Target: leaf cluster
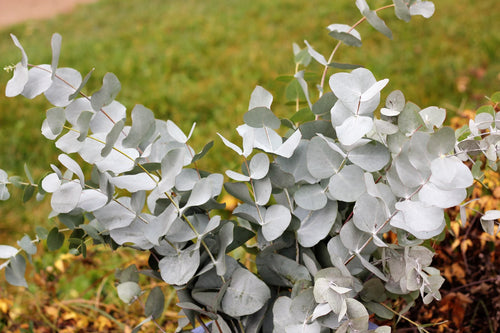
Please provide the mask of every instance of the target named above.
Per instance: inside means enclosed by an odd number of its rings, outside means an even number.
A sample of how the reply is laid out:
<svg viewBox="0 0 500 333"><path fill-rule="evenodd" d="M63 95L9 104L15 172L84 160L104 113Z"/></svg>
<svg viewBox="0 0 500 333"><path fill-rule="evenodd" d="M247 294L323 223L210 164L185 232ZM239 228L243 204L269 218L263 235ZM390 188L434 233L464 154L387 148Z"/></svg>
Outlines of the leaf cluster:
<svg viewBox="0 0 500 333"><path fill-rule="evenodd" d="M149 269L140 271L133 265L118 273L117 295L126 303L135 302L144 293L139 283L139 273L177 287L180 311L179 329L198 323L211 332L277 332L370 331L369 315L389 319L393 316L384 305L392 299L402 296L410 307L419 295L425 304L441 297L439 289L444 281L437 269L431 266L433 253L428 240L439 238L446 226L444 209L463 204L476 176L463 162L483 153L495 168L497 157L497 115L494 109L484 108L466 128L455 131L443 125L446 111L434 106L423 109L407 101L400 90L390 93L380 108L381 94L389 79L377 80L367 68L332 61L339 44L361 47L361 36L354 28L365 21L391 39L392 33L376 12L393 7L398 18L408 22L413 15L433 16L433 2L394 0L393 4L372 11L364 0L355 1L363 17L353 27L335 23L328 27L329 35L339 41L328 60L306 41L304 50L294 44L296 72L288 77L287 98L295 105L296 113L289 119L280 119L272 112L273 95L260 85L253 90L243 124L235 128L241 139L239 146L219 134L222 141L242 161L240 170L226 170L224 174L202 171L197 164L215 143L209 142L198 152L188 144L196 125L187 133L171 121L156 119L152 110L137 104L127 117L126 107L116 100L122 85L112 72L105 75L100 89L89 96L82 91L92 72L83 77L75 68L58 67L62 36L54 34L51 42L53 54L51 64L31 65L18 38L11 36L22 57L5 89L7 97L22 95L30 99L43 94L54 107L48 110L40 131L62 151L50 172L36 185L27 169L26 196L50 194L52 214L61 223L49 231L39 231L34 241L27 236L18 242L20 249L6 245L0 246L7 282L25 287L26 258L36 253L35 243L44 238L50 251L59 249L67 239L71 254L86 256L87 243L105 244L112 249L127 247L150 253ZM149 291L145 305L145 319L134 331L163 314L165 298L159 286ZM325 67L317 89L319 97L315 102L306 69L313 59ZM217 201L223 189L240 201L229 219L217 213L225 206ZM255 256L255 269L248 268L229 254L240 247ZM0 199L9 199L8 185L16 181L0 169ZM488 211L482 218L485 229L492 232L499 211ZM333 73L326 82L326 72L331 68L353 70ZM84 173L83 163L93 167L89 175ZM209 330L202 316L213 320ZM386 332L389 327L379 327L375 332Z"/></svg>

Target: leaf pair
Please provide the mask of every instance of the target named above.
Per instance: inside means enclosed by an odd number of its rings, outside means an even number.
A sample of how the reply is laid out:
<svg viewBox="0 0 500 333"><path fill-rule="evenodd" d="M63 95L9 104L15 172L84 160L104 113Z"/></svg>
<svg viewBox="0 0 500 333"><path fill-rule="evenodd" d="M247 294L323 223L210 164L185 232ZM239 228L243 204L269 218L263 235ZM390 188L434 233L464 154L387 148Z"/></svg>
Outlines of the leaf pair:
<svg viewBox="0 0 500 333"><path fill-rule="evenodd" d="M388 82L388 78L377 82L373 75L369 70L362 68L358 68L349 73L337 73L332 75L329 81L332 92L336 95L338 99L331 111L331 119L339 140L342 144L347 146L355 144L357 142L373 128L373 113L380 101L380 91Z"/></svg>

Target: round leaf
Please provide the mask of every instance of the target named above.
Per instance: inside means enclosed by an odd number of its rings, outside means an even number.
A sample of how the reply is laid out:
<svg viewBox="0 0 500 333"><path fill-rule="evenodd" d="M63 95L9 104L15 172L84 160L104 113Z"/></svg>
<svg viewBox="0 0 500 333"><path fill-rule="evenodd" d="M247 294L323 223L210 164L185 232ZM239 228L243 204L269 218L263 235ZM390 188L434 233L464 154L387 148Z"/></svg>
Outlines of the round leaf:
<svg viewBox="0 0 500 333"><path fill-rule="evenodd" d="M406 200L401 202L396 203L396 209L402 211L394 216L390 223L392 226L403 229L409 232L419 239L428 239L440 234L445 226L445 221L443 211L443 209L417 201Z"/></svg>
<svg viewBox="0 0 500 333"><path fill-rule="evenodd" d="M53 251L57 250L63 245L64 241L65 238L63 233L60 233L57 227L53 227L50 231L47 237L47 246L49 250L49 251Z"/></svg>
<svg viewBox="0 0 500 333"><path fill-rule="evenodd" d="M57 108L52 108L48 110L47 109L46 116L47 124L49 127L53 135L58 136L62 131L63 127L65 123L66 122L64 109L59 107L55 107Z"/></svg>
<svg viewBox="0 0 500 333"><path fill-rule="evenodd" d="M455 134L454 130L449 127L443 127L436 132L432 134L427 145L429 152L437 156L445 155L454 149L455 143Z"/></svg>
<svg viewBox="0 0 500 333"><path fill-rule="evenodd" d="M273 253L265 254L261 254L257 256L256 261L257 268L260 275L265 282L271 285L287 287L293 287L296 282L303 280L308 281L312 280L308 270L305 266L301 265L289 258L279 254Z"/></svg>
<svg viewBox="0 0 500 333"><path fill-rule="evenodd" d="M27 84L24 87L22 94L24 97L31 99L46 91L52 83L51 70L51 66L43 64L45 65L39 65L30 69L28 73L29 77Z"/></svg>
<svg viewBox="0 0 500 333"><path fill-rule="evenodd" d="M353 210L353 221L356 227L361 230L369 233L373 233L381 227L387 218L385 207L382 205L384 204L377 199L365 193L357 200ZM384 232L382 229L378 232Z"/></svg>
<svg viewBox="0 0 500 333"><path fill-rule="evenodd" d="M107 230L112 230L118 228L122 228L130 225L135 218L136 214L130 207L130 198L126 197L122 197L116 200L111 201L105 206L93 212L94 215L101 225Z"/></svg>
<svg viewBox="0 0 500 333"><path fill-rule="evenodd" d="M276 204L268 208L266 211L262 228L262 232L266 240L269 241L275 240L276 238L280 237L287 228L290 223L291 219L291 214L289 210L284 206Z"/></svg>
<svg viewBox="0 0 500 333"><path fill-rule="evenodd" d="M82 188L80 184L71 180L70 182L62 184L52 195L51 202L51 206L54 211L60 213L67 213L74 209L77 205L79 201L82 192Z"/></svg>
<svg viewBox="0 0 500 333"><path fill-rule="evenodd" d="M0 245L0 259L7 259L13 257L18 253L18 249L17 249L14 247L6 245Z"/></svg>
<svg viewBox="0 0 500 333"><path fill-rule="evenodd" d="M174 285L183 285L190 281L196 272L200 263L200 254L199 249L194 243L193 245L184 250L171 252L165 255L159 262L159 266L161 277L166 283Z"/></svg>
<svg viewBox="0 0 500 333"><path fill-rule="evenodd" d="M207 202L212 196L212 183L206 178L202 178L195 184L192 191L187 203L184 208L189 207L198 206L203 204Z"/></svg>
<svg viewBox="0 0 500 333"><path fill-rule="evenodd" d="M251 178L254 179L260 179L264 178L267 174L269 170L269 159L267 155L263 153L259 153L254 156L250 162L249 167L249 173Z"/></svg>
<svg viewBox="0 0 500 333"><path fill-rule="evenodd" d="M56 106L63 107L68 105L71 101L68 97L75 92L76 88L80 86L82 79L81 74L73 68L58 68L56 71L56 76L59 77L54 79L50 88L45 91L45 95L49 102Z"/></svg>
<svg viewBox="0 0 500 333"><path fill-rule="evenodd" d="M79 201L77 206L88 212L94 211L102 207L107 203L108 199L107 195L97 190L93 189L87 189L82 191Z"/></svg>
<svg viewBox="0 0 500 333"><path fill-rule="evenodd" d="M324 189L318 184L311 185L303 185L295 192L294 197L295 201L299 207L308 210L317 210L321 209L325 206L327 202L327 198Z"/></svg>
<svg viewBox="0 0 500 333"><path fill-rule="evenodd" d="M349 152L349 160L353 163L359 166L365 170L369 172L374 172L379 170L386 166L390 159L390 155L388 149L383 145L378 142L372 142L355 148Z"/></svg>
<svg viewBox="0 0 500 333"><path fill-rule="evenodd" d="M307 248L316 245L319 241L323 239L328 235L334 224L336 219L338 206L337 201L329 201L324 208L312 212L304 210L298 209L294 211L294 215L300 218L300 226L297 232L297 238L300 245Z"/></svg>
<svg viewBox="0 0 500 333"><path fill-rule="evenodd" d="M254 181L255 196L255 200L256 204L260 205L264 205L267 204L270 198L272 191L272 185L270 180L267 176L266 178Z"/></svg>
<svg viewBox="0 0 500 333"><path fill-rule="evenodd" d="M427 128L431 129L435 126L436 127L441 127L446 117L446 110L442 108L434 107L436 106L431 106L420 111L419 113Z"/></svg>
<svg viewBox="0 0 500 333"><path fill-rule="evenodd" d="M429 181L441 188L450 190L458 188L467 188L473 184L473 177L469 168L455 156L451 156L447 157L441 157L436 159L431 162L431 170L432 174Z"/></svg>
<svg viewBox="0 0 500 333"><path fill-rule="evenodd" d="M419 192L419 200L430 205L442 208L448 208L456 206L460 204L466 197L467 193L464 188L450 189L442 189L432 183L428 183L424 184Z"/></svg>
<svg viewBox="0 0 500 333"><path fill-rule="evenodd" d="M344 158L338 153L332 149L324 139L320 137L313 137L310 141L307 147L307 166L308 170L312 176L318 179L330 178L339 168Z"/></svg>
<svg viewBox="0 0 500 333"><path fill-rule="evenodd" d="M335 127L339 141L344 145L351 145L357 142L366 134L373 128L373 119L369 117L359 116L355 115L348 118L339 126Z"/></svg>
<svg viewBox="0 0 500 333"><path fill-rule="evenodd" d="M117 290L119 298L124 302L128 304L130 303L138 297L141 293L141 289L137 282L128 281L126 282L121 283L117 286Z"/></svg>
<svg viewBox="0 0 500 333"><path fill-rule="evenodd" d="M488 210L481 218L481 219L486 220L496 220L500 218L500 211L498 210Z"/></svg>
<svg viewBox="0 0 500 333"><path fill-rule="evenodd" d="M158 177L154 175L148 174L143 172L131 175L126 175L114 177L110 177L109 182L119 188L124 189L132 193L135 192L145 190L151 190L155 188L158 181Z"/></svg>
<svg viewBox="0 0 500 333"><path fill-rule="evenodd" d="M262 308L271 296L271 293L269 287L252 273L244 268L238 268L233 272L230 284L226 291L222 300L222 310L228 315L232 317L238 317L253 314Z"/></svg>
<svg viewBox="0 0 500 333"><path fill-rule="evenodd" d="M270 108L273 100L273 95L264 88L260 86L256 86L251 95L249 106L249 110L259 107L263 107Z"/></svg>
<svg viewBox="0 0 500 333"><path fill-rule="evenodd" d="M366 190L363 171L361 168L355 165L347 165L337 174L333 175L330 179L328 187L329 192L332 197L337 200L348 202L353 202L357 200Z"/></svg>

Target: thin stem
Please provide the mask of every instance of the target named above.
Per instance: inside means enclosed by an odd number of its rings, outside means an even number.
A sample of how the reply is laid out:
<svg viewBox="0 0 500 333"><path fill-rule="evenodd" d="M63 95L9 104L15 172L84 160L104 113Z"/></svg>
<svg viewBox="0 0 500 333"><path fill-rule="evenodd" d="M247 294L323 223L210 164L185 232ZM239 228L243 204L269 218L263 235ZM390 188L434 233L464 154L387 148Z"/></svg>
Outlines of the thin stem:
<svg viewBox="0 0 500 333"><path fill-rule="evenodd" d="M388 310L398 316L404 319L419 329L419 331L429 333L429 332L418 323L403 315L394 310L390 307L383 303L378 303Z"/></svg>
<svg viewBox="0 0 500 333"><path fill-rule="evenodd" d="M22 185L25 186L31 186L38 187L38 184L23 182L17 182L16 184ZM12 182L8 181L4 181L0 183L0 184L4 184L6 185L10 184L15 185Z"/></svg>
<svg viewBox="0 0 500 333"><path fill-rule="evenodd" d="M300 248L298 240L298 238L295 239L296 256L296 263L299 264L300 262Z"/></svg>
<svg viewBox="0 0 500 333"><path fill-rule="evenodd" d="M287 188L284 188L283 191L285 194L290 211L293 211L293 206L291 198Z"/></svg>
<svg viewBox="0 0 500 333"><path fill-rule="evenodd" d="M297 93L296 102L296 112L300 111L299 110L299 102L300 102L298 94ZM295 74L297 74L299 70L299 63L296 63L295 72Z"/></svg>
<svg viewBox="0 0 500 333"><path fill-rule="evenodd" d="M320 90L320 98L323 94L324 88L324 84L326 77L327 72L329 68L327 64L324 68L321 79L320 84L321 89ZM341 42L339 41L334 48L327 62L328 64L332 62L334 56L340 46Z"/></svg>
<svg viewBox="0 0 500 333"><path fill-rule="evenodd" d="M223 331L220 325L217 320L214 320L214 322L217 327L219 331L219 332L223 332Z"/></svg>
<svg viewBox="0 0 500 333"><path fill-rule="evenodd" d="M258 204L256 202L257 198L256 197L255 189L252 178L250 178L250 182L249 180L252 190L252 194L254 199L254 203L257 210L257 213L261 222L264 223L264 220L259 208ZM250 170L249 166L248 161L245 157L244 159L244 162L247 168L247 170ZM267 129L266 132L267 134Z"/></svg>
<svg viewBox="0 0 500 333"><path fill-rule="evenodd" d="M266 136L268 142L272 150L273 147L272 146L271 140L269 135L268 130L266 126L263 126Z"/></svg>
<svg viewBox="0 0 500 333"><path fill-rule="evenodd" d="M245 330L243 325L240 319L238 319L238 323L241 331L243 333L245 333ZM221 330L220 332L222 332Z"/></svg>

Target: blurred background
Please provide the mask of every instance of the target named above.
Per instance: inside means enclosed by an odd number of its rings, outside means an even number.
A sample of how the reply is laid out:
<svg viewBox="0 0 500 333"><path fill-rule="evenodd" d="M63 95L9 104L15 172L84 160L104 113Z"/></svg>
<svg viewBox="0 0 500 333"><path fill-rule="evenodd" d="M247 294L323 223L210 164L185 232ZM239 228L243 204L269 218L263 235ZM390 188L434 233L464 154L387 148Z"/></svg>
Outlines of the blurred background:
<svg viewBox="0 0 500 333"><path fill-rule="evenodd" d="M336 42L328 36L326 26L333 23L353 24L361 17L353 0L272 0L214 0L208 1L186 0L99 0L58 11L64 1L34 1L41 6L35 19L28 15L17 24L0 15L0 66L4 67L18 62L21 54L11 41L9 33L16 34L24 47L32 64L51 63L50 39L53 32L59 32L63 38L59 67L75 67L84 75L96 68L84 92L89 94L99 89L105 72L115 72L123 85L117 99L130 110L137 104L142 104L154 111L158 118L172 120L187 132L194 121L197 125L191 144L198 152L208 141L215 140L215 148L201 161L200 168L221 172L238 164L233 155L215 136L218 131L228 138L236 139L235 125L240 124L247 109L250 94L256 85L261 85L274 94L273 111L281 117L290 117L295 107L285 105L285 84L276 78L294 72L292 42L304 47L304 38L317 50L328 57ZM392 10L379 13L394 33L392 42L365 23L358 28L363 40L362 48L341 47L334 61L363 65L372 71L377 79L389 78L391 83L382 91L382 101L393 90L402 89L407 99L422 107L434 105L446 108L453 116L486 103L485 97L500 89L500 63L498 59L500 2L496 0L436 0L436 14L431 18L414 17L408 24L396 19ZM126 266L129 261L148 260L123 251L111 259L108 250L97 248L90 259L69 259L62 252L34 258L35 268L27 280L36 283L27 291L9 287L0 278L0 328L2 321L19 328L23 313L46 313L35 321L57 323L62 306L54 319L45 311L46 303L35 304L29 299L50 295L60 300L79 299L83 305L90 299L98 300L89 313L117 325L99 303L113 304L116 313L124 309L113 292L113 269L118 265ZM40 134L40 126L49 105L42 95L30 101L23 97L9 98L4 97L5 86L12 74L0 70L0 167L10 174L24 175L23 166L25 161L36 178L42 176L56 160L57 150ZM39 225L49 228L56 222L46 219L50 209L47 202L31 201L23 205L21 191L12 188L10 201L0 203L0 244L13 244L26 233L34 238L34 226ZM313 63L307 71L320 76L322 68ZM372 9L385 5L391 1L368 1ZM11 0L1 0L0 12L4 13Z"/></svg>

